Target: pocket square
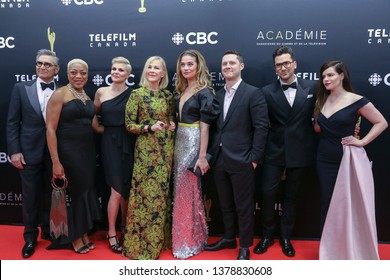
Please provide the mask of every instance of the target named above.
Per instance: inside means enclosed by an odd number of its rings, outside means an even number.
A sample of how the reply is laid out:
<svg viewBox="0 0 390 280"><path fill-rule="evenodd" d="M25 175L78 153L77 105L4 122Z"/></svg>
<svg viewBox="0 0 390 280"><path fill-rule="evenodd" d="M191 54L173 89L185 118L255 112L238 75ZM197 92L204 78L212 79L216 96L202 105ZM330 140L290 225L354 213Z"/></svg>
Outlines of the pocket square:
<svg viewBox="0 0 390 280"><path fill-rule="evenodd" d="M195 170L195 172L193 171L196 163L199 157L198 153L194 158L190 164L187 169L192 172L192 173L198 177L201 177L202 175L201 171L199 167ZM208 153L206 153L206 159L208 163L211 161L212 157L212 155Z"/></svg>
<svg viewBox="0 0 390 280"><path fill-rule="evenodd" d="M308 99L313 97L313 94L311 94L307 96L307 100Z"/></svg>

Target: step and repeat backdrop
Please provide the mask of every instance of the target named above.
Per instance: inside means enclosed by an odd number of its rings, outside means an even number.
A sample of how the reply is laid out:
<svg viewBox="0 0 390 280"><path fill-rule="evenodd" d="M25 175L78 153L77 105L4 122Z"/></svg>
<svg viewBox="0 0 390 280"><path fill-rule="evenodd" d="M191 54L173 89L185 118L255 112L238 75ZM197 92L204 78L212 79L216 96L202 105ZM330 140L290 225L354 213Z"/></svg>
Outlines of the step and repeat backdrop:
<svg viewBox="0 0 390 280"><path fill-rule="evenodd" d="M236 49L243 54L245 62L243 77L247 82L260 87L272 82L277 78L273 68L272 53L274 49L283 44L291 46L295 52L298 65L296 75L305 79L318 80L320 67L326 60L341 59L349 65L355 90L366 97L390 120L390 21L389 16L390 4L389 0L378 0L374 2L366 0L344 1L335 0L321 1L299 0L86 0L0 0L0 165L0 224L21 224L21 186L18 172L11 164L7 151L5 130L9 99L14 83L35 79L35 56L38 49L46 48L55 51L61 61L61 70L56 79L63 85L67 83L66 63L74 58L84 59L89 65L89 80L86 89L92 99L98 87L110 85L111 81L110 75L111 59L117 56L129 58L134 70L128 81L128 86L137 87L144 63L149 56L160 55L166 59L171 82L169 88L174 89L176 60L179 54L186 49L196 49L203 53L210 69L213 85L217 90L225 84L220 69L221 56L227 49ZM389 169L390 163L389 130L365 148L372 162L376 189L376 211L379 240L390 242L390 204ZM294 238L319 238L319 186L314 167L307 175L307 179L300 193L297 223L294 233ZM205 194L205 205L211 235L221 234L223 230L218 207L218 201L211 176L204 178ZM104 172L97 153L98 176L96 185L104 214L110 189L104 183ZM257 183L256 200L256 235L261 235L259 212L261 208L259 187ZM276 214L281 215L284 207L278 202L275 206ZM364 120L361 129L363 135L371 126ZM261 168L257 177L261 178ZM99 145L98 135L95 142Z"/></svg>

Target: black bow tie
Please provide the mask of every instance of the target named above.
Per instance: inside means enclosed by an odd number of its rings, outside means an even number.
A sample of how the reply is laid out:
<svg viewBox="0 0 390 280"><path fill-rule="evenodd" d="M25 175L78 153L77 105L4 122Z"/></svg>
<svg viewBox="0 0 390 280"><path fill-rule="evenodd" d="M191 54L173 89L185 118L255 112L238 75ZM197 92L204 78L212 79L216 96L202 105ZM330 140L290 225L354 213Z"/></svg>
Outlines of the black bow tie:
<svg viewBox="0 0 390 280"><path fill-rule="evenodd" d="M47 88L51 88L49 89L54 90L54 82L52 82L48 84L47 84L43 82L41 82L41 87L43 91Z"/></svg>
<svg viewBox="0 0 390 280"><path fill-rule="evenodd" d="M287 90L289 87L297 89L296 88L296 82L294 82L288 85L289 84L282 84L282 87L283 91Z"/></svg>

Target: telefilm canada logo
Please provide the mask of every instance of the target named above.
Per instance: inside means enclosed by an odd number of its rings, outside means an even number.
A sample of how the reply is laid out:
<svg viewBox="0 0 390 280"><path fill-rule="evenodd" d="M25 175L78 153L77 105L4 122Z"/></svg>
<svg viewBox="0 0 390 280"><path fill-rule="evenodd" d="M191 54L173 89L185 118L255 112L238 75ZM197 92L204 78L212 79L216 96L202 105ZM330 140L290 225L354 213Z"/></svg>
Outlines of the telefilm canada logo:
<svg viewBox="0 0 390 280"><path fill-rule="evenodd" d="M137 34L135 33L128 33L122 32L124 33L102 33L90 34L88 35L90 40L89 44L90 48L107 48L128 47L135 47L136 45L136 40Z"/></svg>
<svg viewBox="0 0 390 280"><path fill-rule="evenodd" d="M21 82L32 81L37 79L37 75L35 74L15 74L15 82ZM54 78L54 80L58 82L59 81L59 77L57 74Z"/></svg>
<svg viewBox="0 0 390 280"><path fill-rule="evenodd" d="M179 32L177 32L173 35L171 39L174 44L178 46L182 44L182 43L186 43L189 45L202 45L209 44L213 45L218 44L217 35L218 37L218 32L213 31L211 32L190 32L186 34L183 34Z"/></svg>
<svg viewBox="0 0 390 280"><path fill-rule="evenodd" d="M316 81L320 80L319 79L319 73L315 72L296 72L296 76L299 78L311 80Z"/></svg>
<svg viewBox="0 0 390 280"><path fill-rule="evenodd" d="M378 45L385 44L390 44L390 28L379 28L373 29L375 28L370 28L366 31L368 31L368 44L370 45L374 45L374 44Z"/></svg>
<svg viewBox="0 0 390 280"><path fill-rule="evenodd" d="M382 84L383 82L386 86L390 86L390 73L387 74L382 77L381 75L377 73L373 73L368 79L368 82L374 87L376 87Z"/></svg>
<svg viewBox="0 0 390 280"><path fill-rule="evenodd" d="M256 40L256 46L276 46L280 45L295 46L326 46L327 42L327 30L305 30L301 28L297 30L261 30L257 33Z"/></svg>
<svg viewBox="0 0 390 280"><path fill-rule="evenodd" d="M62 4L66 6L71 5L73 3L79 6L86 5L101 5L105 2L102 0L61 0Z"/></svg>
<svg viewBox="0 0 390 280"><path fill-rule="evenodd" d="M11 9L30 8L30 0L0 0L0 8L3 9L4 9L8 8Z"/></svg>

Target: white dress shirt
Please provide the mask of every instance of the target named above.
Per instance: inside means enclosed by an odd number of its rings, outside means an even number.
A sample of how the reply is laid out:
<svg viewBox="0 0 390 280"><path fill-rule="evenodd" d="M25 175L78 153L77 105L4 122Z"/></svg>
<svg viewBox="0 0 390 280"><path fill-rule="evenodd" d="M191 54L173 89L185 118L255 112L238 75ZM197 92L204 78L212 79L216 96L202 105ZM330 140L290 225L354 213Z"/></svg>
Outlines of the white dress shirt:
<svg viewBox="0 0 390 280"><path fill-rule="evenodd" d="M292 108L295 98L296 94L296 90L298 89L290 87L288 89L284 91L284 93L288 102L289 102L289 103ZM292 83L296 82L298 85L297 80L297 78L295 78L295 79ZM281 82L282 85L287 84Z"/></svg>
<svg viewBox="0 0 390 280"><path fill-rule="evenodd" d="M236 91L240 84L242 80L241 78L238 82L231 87L230 91L227 89L226 84L224 88L226 93L225 94L224 101L223 112L224 120L225 120L227 113L233 98L236 92Z"/></svg>
<svg viewBox="0 0 390 280"><path fill-rule="evenodd" d="M41 82L46 83L38 77L36 82L37 90L38 97L40 106L44 120L46 121L46 109L47 103L51 96L54 91L49 88L47 88L44 90L42 90L41 83ZM53 81L50 82L54 82L54 79Z"/></svg>

